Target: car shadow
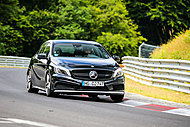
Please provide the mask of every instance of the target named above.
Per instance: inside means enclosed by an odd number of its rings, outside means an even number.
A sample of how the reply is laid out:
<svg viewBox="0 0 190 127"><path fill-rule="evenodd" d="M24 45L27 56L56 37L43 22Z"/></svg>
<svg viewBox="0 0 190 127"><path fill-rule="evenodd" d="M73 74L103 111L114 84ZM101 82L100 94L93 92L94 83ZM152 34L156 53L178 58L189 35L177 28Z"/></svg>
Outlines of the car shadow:
<svg viewBox="0 0 190 127"><path fill-rule="evenodd" d="M104 103L120 103L115 101L114 101L108 96L100 95L97 97L90 97L87 95L76 95L62 94L58 94L60 95L55 95L49 98L64 99L72 100L85 101L99 102ZM42 91L41 91L38 93L37 94L45 96L47 95Z"/></svg>

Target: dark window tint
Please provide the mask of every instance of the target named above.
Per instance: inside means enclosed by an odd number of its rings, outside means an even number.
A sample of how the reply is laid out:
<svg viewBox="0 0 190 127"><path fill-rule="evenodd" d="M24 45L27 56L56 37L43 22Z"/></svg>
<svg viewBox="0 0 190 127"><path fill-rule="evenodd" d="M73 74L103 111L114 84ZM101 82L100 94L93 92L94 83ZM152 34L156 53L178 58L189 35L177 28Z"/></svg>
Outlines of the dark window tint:
<svg viewBox="0 0 190 127"><path fill-rule="evenodd" d="M75 43L57 43L59 44L55 44L53 50L53 55L57 57L80 57L97 58L109 58L109 56L105 50L104 49L104 48L98 45L85 44Z"/></svg>

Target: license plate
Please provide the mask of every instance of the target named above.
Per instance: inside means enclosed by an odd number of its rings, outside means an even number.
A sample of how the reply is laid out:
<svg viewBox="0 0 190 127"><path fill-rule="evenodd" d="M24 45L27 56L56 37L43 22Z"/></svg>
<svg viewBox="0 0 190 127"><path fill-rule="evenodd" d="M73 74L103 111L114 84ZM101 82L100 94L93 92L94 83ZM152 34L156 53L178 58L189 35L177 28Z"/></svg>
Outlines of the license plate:
<svg viewBox="0 0 190 127"><path fill-rule="evenodd" d="M99 86L103 87L104 86L104 82L102 81L82 81L82 86L86 86L95 87Z"/></svg>

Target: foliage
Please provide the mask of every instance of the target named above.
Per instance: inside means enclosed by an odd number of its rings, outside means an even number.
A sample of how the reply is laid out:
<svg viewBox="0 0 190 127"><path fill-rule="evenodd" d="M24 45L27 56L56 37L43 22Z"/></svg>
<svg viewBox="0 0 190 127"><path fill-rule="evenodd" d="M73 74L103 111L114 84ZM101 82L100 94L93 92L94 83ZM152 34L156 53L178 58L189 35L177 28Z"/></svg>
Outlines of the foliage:
<svg viewBox="0 0 190 127"><path fill-rule="evenodd" d="M22 32L17 29L15 29L15 25L19 14L22 13L22 9L18 7L18 0L5 0L7 1L1 0L0 9L0 15L1 13L0 22L0 54L5 55L20 55L21 51L22 53L23 44L22 46L23 37Z"/></svg>
<svg viewBox="0 0 190 127"><path fill-rule="evenodd" d="M107 50L111 51L111 54L116 54L121 56L128 55L137 55L137 45L143 41L141 40L146 40L135 30L139 27L133 23L133 22L128 16L127 18L128 13L124 5L121 1L117 0L100 0L96 1L84 0L77 0L79 1L73 0L68 1L66 0L59 0L59 6L58 11L59 17L57 21L56 35L56 39L75 39L92 40L100 42L104 46L105 46ZM114 43L111 47L108 46ZM109 40L111 36L112 40ZM117 52L120 51L120 53Z"/></svg>
<svg viewBox="0 0 190 127"><path fill-rule="evenodd" d="M137 49L136 51L137 45L137 44L132 43L133 41L125 37L124 35L120 34L104 33L103 31L102 36L98 36L97 41L98 42L102 44L103 44L104 47L113 55L125 56L126 55L128 56L137 55ZM119 53L117 52L120 51Z"/></svg>
<svg viewBox="0 0 190 127"><path fill-rule="evenodd" d="M125 7L124 3L119 0L100 0L93 6L92 7L95 13L95 17L94 26L92 30L94 34L94 37L98 36L96 41L101 43L111 54L118 55L121 57L125 55L133 55L133 56L137 55L137 47L139 43L146 39L141 36L140 34L141 33L136 31L138 27L128 16L128 12Z"/></svg>
<svg viewBox="0 0 190 127"><path fill-rule="evenodd" d="M9 25L4 25L3 27L1 23L0 25L0 36L1 40L0 45L0 50L1 48L0 53L3 55L19 55L22 51L22 47L24 46L20 45L23 43L20 43L20 40L22 40L22 33L21 33L13 28Z"/></svg>
<svg viewBox="0 0 190 127"><path fill-rule="evenodd" d="M50 10L56 7L56 5L58 1L59 0L19 0L19 2L20 6L24 7L23 6L26 8L27 12L30 12L34 10Z"/></svg>
<svg viewBox="0 0 190 127"><path fill-rule="evenodd" d="M18 5L19 3L19 1L17 0L0 0L0 22L6 23L6 26L9 22L10 24L15 17L16 19L17 14L21 11Z"/></svg>
<svg viewBox="0 0 190 127"><path fill-rule="evenodd" d="M91 13L92 10L88 7L89 1L87 0L59 0L58 13L59 14L57 22L57 26L55 31L56 37L56 39L86 39L86 40L90 39L90 29L92 21L93 21Z"/></svg>
<svg viewBox="0 0 190 127"><path fill-rule="evenodd" d="M112 55L119 55L120 57L126 55L137 55L137 47L141 42L146 40L143 36L147 38L149 43L153 43L158 44L168 42L166 41L178 33L190 27L190 21L190 2L187 0L172 1L148 0L144 1L140 0L129 0L125 1L121 0L48 0L42 0L38 1L34 0L0 0L0 15L1 13L0 22L0 49L1 47L0 54L5 55L32 56L43 42L49 39L74 39L98 41L110 51Z"/></svg>
<svg viewBox="0 0 190 127"><path fill-rule="evenodd" d="M29 11L28 15L21 15L17 23L17 25L22 32L24 37L24 42L23 47L24 45L23 52L22 56L30 56L34 54L39 48L40 45L46 41L51 38L54 38L55 24L57 16L56 14L45 10L41 10L37 11L38 10L34 10L30 12Z"/></svg>
<svg viewBox="0 0 190 127"><path fill-rule="evenodd" d="M190 27L190 21L189 23L190 17L190 1L188 0L160 0L145 0L147 1L141 0L126 0L127 2L126 6L128 10L130 15L135 21L139 26L139 30L142 31L142 35L148 39L149 43L156 44L154 45L158 45L161 43L165 43L179 33L179 32L184 31Z"/></svg>
<svg viewBox="0 0 190 127"><path fill-rule="evenodd" d="M180 35L171 41L170 40L167 44L163 44L160 49L155 49L153 52L153 54L151 54L151 58L156 59L177 59L186 60L190 60L190 30L187 30L186 32Z"/></svg>

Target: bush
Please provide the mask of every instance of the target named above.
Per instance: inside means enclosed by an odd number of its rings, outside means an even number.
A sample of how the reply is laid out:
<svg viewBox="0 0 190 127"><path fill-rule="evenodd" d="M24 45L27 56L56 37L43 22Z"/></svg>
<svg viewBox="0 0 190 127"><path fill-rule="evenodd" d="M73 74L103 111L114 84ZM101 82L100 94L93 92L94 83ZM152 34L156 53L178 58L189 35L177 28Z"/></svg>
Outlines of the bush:
<svg viewBox="0 0 190 127"><path fill-rule="evenodd" d="M166 44L164 44L160 47L162 48L158 48L154 50L150 57L153 59L177 59L186 60L190 60L190 30L187 30L186 32L182 34L170 41Z"/></svg>

